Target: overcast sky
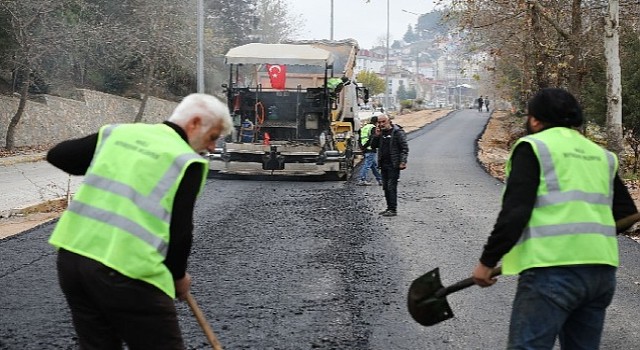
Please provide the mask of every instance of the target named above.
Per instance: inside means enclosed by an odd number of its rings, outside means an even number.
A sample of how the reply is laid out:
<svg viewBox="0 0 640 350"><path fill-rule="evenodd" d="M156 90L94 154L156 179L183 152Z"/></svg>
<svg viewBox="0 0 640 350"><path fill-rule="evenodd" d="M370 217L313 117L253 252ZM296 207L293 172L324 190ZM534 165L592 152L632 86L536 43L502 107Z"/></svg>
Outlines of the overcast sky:
<svg viewBox="0 0 640 350"><path fill-rule="evenodd" d="M364 0L334 0L334 40L350 38L356 39L362 49L368 49L379 42L379 37L386 38L387 1L389 1L390 27L390 44L395 40L401 40L409 24L413 25L417 23L418 16L407 12L420 14L430 12L435 6L433 0L372 0L368 3ZM299 15L305 25L297 39L330 39L331 0L288 0L291 5L290 11L291 15Z"/></svg>

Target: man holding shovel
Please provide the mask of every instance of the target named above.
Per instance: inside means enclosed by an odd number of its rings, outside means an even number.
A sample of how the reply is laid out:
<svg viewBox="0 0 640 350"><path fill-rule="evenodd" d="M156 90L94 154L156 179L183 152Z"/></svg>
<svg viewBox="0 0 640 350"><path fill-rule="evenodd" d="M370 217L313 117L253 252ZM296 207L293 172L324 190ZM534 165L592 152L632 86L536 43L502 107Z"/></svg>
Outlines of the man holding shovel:
<svg viewBox="0 0 640 350"><path fill-rule="evenodd" d="M84 181L58 222L49 242L59 249L57 263L59 281L71 311L74 326L81 349L121 349L123 341L131 349L184 349L173 298L188 299L191 279L186 269L192 241L193 211L197 196L204 186L209 163L197 153L212 150L219 135L230 133L232 122L227 106L211 95L193 94L184 98L167 121L161 124L120 124L103 126L98 133L60 143L47 152L47 161L72 175L85 175Z"/></svg>
<svg viewBox="0 0 640 350"><path fill-rule="evenodd" d="M529 101L526 127L529 134L516 142L506 166L507 181L502 201L502 207L493 230L472 275L476 284L486 287L497 281L490 276L493 269L502 258L502 273L508 275L519 274L517 291L513 303L507 349L552 349L557 336L563 349L598 349L607 308L613 297L616 282L615 273L619 262L616 234L630 227L634 221L621 220L637 213L637 209L625 186L618 175L618 162L615 155L592 142L571 128L582 126L583 116L577 100L564 89L548 88L540 91Z"/></svg>

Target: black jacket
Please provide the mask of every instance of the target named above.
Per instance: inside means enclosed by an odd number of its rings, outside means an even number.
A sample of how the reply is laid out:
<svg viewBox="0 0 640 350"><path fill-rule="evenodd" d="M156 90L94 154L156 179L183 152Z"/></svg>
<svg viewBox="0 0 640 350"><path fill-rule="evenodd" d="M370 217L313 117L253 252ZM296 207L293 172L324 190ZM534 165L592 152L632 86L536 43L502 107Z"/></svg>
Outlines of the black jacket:
<svg viewBox="0 0 640 350"><path fill-rule="evenodd" d="M382 142L382 138L391 137L390 148L391 165L395 168L399 168L401 163L407 163L407 159L409 150L405 131L400 126L393 124L391 131L382 131L381 135L376 135L372 132L371 141L371 147L374 149L378 149L378 163L380 167L384 167L383 161L384 153L387 151L383 148L386 143Z"/></svg>

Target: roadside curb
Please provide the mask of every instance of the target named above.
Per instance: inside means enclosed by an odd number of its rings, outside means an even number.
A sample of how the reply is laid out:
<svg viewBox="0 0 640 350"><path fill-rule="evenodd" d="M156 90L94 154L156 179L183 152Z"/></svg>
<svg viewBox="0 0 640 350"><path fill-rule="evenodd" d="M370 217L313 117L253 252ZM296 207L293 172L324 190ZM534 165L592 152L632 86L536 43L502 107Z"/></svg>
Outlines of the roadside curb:
<svg viewBox="0 0 640 350"><path fill-rule="evenodd" d="M0 158L0 166L9 166L17 164L22 163L36 162L45 160L46 156L46 152L39 152L37 153L29 154L12 156Z"/></svg>
<svg viewBox="0 0 640 350"><path fill-rule="evenodd" d="M66 208L67 198L65 197L60 197L58 198L52 199L23 206L0 211L0 219L4 219L14 217L26 216L30 214L41 212L51 212L62 209Z"/></svg>

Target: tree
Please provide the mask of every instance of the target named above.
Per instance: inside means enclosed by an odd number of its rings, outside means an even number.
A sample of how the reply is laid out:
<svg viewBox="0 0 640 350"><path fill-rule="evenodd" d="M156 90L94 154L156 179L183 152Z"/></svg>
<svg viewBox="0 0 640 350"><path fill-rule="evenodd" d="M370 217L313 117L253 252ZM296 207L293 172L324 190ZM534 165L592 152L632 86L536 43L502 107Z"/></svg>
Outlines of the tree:
<svg viewBox="0 0 640 350"><path fill-rule="evenodd" d="M622 76L622 101L623 129L625 139L632 149L634 158L632 170L634 174L637 174L640 160L640 73L637 68L640 63L640 33L630 25L620 28L620 34L621 48L620 52Z"/></svg>
<svg viewBox="0 0 640 350"><path fill-rule="evenodd" d="M299 32L303 25L300 17L290 13L287 0L258 0L256 14L258 18L257 26L255 31L258 42L269 43L279 43L285 40L295 37Z"/></svg>
<svg viewBox="0 0 640 350"><path fill-rule="evenodd" d="M404 85L402 83L398 88L396 96L399 101L402 101L407 99L408 94L406 89Z"/></svg>
<svg viewBox="0 0 640 350"><path fill-rule="evenodd" d="M195 91L195 80L196 26L194 1L178 2L166 0L125 2L119 6L113 6L111 2L99 0L102 9L105 14L103 21L107 26L100 49L104 54L103 62L97 63L100 74L92 74L93 78L98 76L104 85L104 89L131 97L140 98L141 102L137 113L133 118L134 123L141 121L146 109L149 97L153 95L171 99L175 99ZM211 33L211 28L205 28L205 41L210 53L212 48L219 49L223 39L210 40L217 35Z"/></svg>
<svg viewBox="0 0 640 350"><path fill-rule="evenodd" d="M368 89L371 95L374 96L385 92L385 81L381 78L374 72L362 70L356 76L356 81L361 84Z"/></svg>
<svg viewBox="0 0 640 350"><path fill-rule="evenodd" d="M412 86L410 90L407 91L406 95L406 99L408 99L415 100L417 97L417 92L416 88Z"/></svg>
<svg viewBox="0 0 640 350"><path fill-rule="evenodd" d="M68 0L42 0L40 1L0 1L0 17L6 20L11 26L0 28L4 33L3 37L12 43L6 56L13 67L14 82L19 84L20 101L18 107L9 123L5 140L5 148L11 151L14 147L15 130L23 115L30 92L30 87L46 68L43 64L47 57L66 56L64 50L75 38L72 28L82 17L73 16L73 14L81 14L86 5L82 1Z"/></svg>
<svg viewBox="0 0 640 350"><path fill-rule="evenodd" d="M587 64L600 41L599 13L596 3L588 2L593 5L594 9L586 7L581 0L573 0L569 2L530 0L509 1L505 0L454 0L452 9L448 14L449 18L458 22L463 30L461 38L466 41L471 52L488 53L487 68L500 68L502 60L516 62L522 72L516 77L509 77L504 81L511 81L513 90L521 90L518 94L526 100L535 90L550 86L565 87L579 98L583 79L588 70ZM507 72L497 69L493 73L498 76Z"/></svg>
<svg viewBox="0 0 640 350"><path fill-rule="evenodd" d="M154 1L144 1L139 3L132 12L131 19L136 21L138 30L131 33L128 40L131 44L130 50L133 54L139 68L138 73L142 78L137 85L141 98L140 107L133 122L140 122L144 113L148 99L152 89L157 83L156 76L166 69L170 69L172 60L184 62L193 62L192 55L195 51L192 36L195 31L193 26L188 26L194 21L187 21L191 8L184 2L178 2L166 0L158 0ZM188 49L193 47L193 51Z"/></svg>
<svg viewBox="0 0 640 350"><path fill-rule="evenodd" d="M208 7L208 12L215 20L215 31L219 33L227 39L223 48L224 51L236 46L251 42L251 35L258 25L258 17L256 13L256 4L257 0L211 0L207 3Z"/></svg>
<svg viewBox="0 0 640 350"><path fill-rule="evenodd" d="M590 69L588 73L585 77L582 93L583 99L587 102L583 104L583 112L586 121L594 123L599 126L604 126L606 121L606 109L607 105L606 98L606 84L602 84L606 81L606 63L603 56L592 61Z"/></svg>
<svg viewBox="0 0 640 350"><path fill-rule="evenodd" d="M404 35L403 38L403 40L407 43L412 43L419 40L420 39L418 35L415 33L411 24L409 24L407 30Z"/></svg>
<svg viewBox="0 0 640 350"><path fill-rule="evenodd" d="M604 48L607 65L607 130L608 148L615 153L620 154L623 148L622 143L622 106L621 83L621 71L619 53L619 5L618 0L609 0L608 12L605 18L605 25Z"/></svg>
<svg viewBox="0 0 640 350"><path fill-rule="evenodd" d="M13 69L12 60L12 54L15 49L15 41L12 34L11 27L12 29L10 13L3 11L0 7L0 70L4 70L9 71ZM12 85L10 81L5 81L0 76L0 84L6 86Z"/></svg>
<svg viewBox="0 0 640 350"><path fill-rule="evenodd" d="M454 32L455 30L453 23L450 22L448 23L444 21L445 12L438 10L436 10L431 12L420 15L416 25L414 31L420 38L424 38L426 36L432 37L439 36L446 36L450 32Z"/></svg>

